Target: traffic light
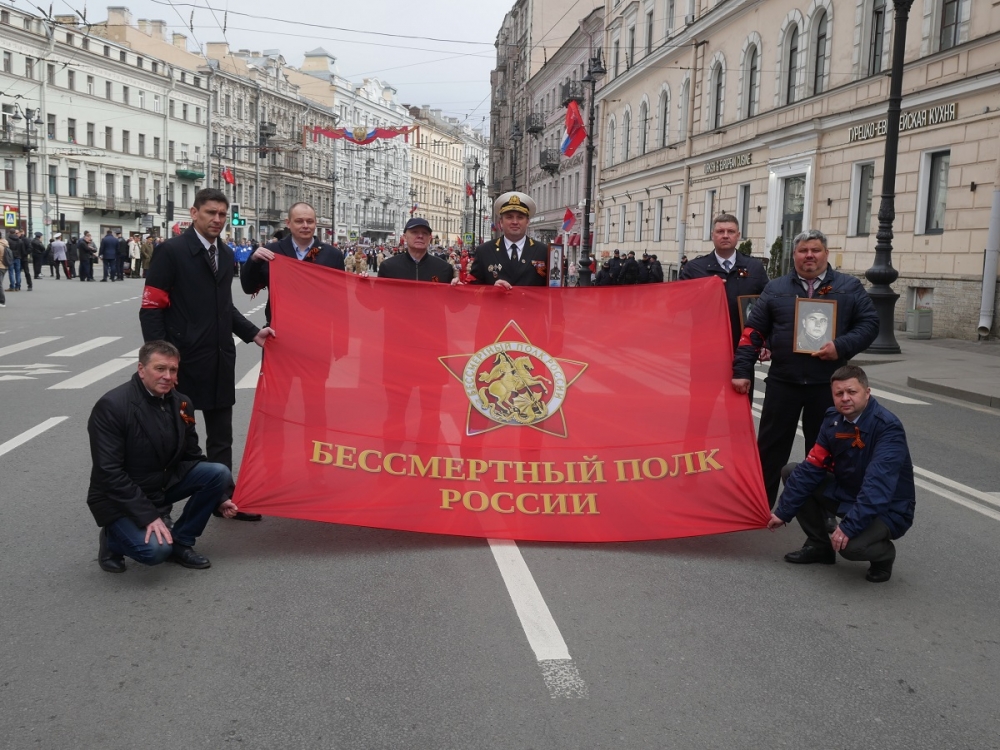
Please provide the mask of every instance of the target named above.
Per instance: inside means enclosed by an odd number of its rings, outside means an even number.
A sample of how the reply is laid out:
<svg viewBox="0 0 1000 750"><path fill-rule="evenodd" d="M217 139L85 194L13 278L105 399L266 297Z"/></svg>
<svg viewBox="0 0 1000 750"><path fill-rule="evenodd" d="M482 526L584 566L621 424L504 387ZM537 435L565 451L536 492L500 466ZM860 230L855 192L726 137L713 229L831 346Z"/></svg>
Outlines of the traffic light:
<svg viewBox="0 0 1000 750"><path fill-rule="evenodd" d="M165 218L168 223L174 220L174 216L175 206L174 201L170 200L166 200L166 209Z"/></svg>
<svg viewBox="0 0 1000 750"><path fill-rule="evenodd" d="M245 226L247 222L246 223L246 219L242 218L240 214L240 205L234 203L231 208L232 214L231 225L235 227L236 226Z"/></svg>

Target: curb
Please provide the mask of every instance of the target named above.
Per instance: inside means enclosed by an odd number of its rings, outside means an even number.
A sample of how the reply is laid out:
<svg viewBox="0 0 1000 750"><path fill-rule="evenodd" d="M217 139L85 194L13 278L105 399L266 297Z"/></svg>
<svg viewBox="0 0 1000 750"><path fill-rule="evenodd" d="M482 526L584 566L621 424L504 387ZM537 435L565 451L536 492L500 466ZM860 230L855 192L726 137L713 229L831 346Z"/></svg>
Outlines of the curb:
<svg viewBox="0 0 1000 750"><path fill-rule="evenodd" d="M993 408L1000 409L1000 396L991 396L987 394L955 388L907 376L907 386L911 388L941 395Z"/></svg>

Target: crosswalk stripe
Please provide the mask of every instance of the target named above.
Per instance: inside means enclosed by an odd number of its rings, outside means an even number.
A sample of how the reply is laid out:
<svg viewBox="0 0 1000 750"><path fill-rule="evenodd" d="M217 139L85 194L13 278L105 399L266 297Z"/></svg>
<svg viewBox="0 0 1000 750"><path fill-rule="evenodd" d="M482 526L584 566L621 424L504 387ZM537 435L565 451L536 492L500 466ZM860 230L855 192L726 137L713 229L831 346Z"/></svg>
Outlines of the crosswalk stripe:
<svg viewBox="0 0 1000 750"><path fill-rule="evenodd" d="M15 344L0 348L0 356L3 356L26 350L34 347L43 345L62 338L61 336L44 336L31 339Z"/></svg>
<svg viewBox="0 0 1000 750"><path fill-rule="evenodd" d="M106 336L96 338L86 342L49 354L46 356L53 357L74 357L120 339L122 337L116 336Z"/></svg>
<svg viewBox="0 0 1000 750"><path fill-rule="evenodd" d="M59 417L53 417L9 440L0 445L0 456L2 456L58 424L68 419L68 415Z"/></svg>
<svg viewBox="0 0 1000 750"><path fill-rule="evenodd" d="M252 389L256 387L258 380L261 367L261 362L257 362L250 370L236 385L236 389Z"/></svg>
<svg viewBox="0 0 1000 750"><path fill-rule="evenodd" d="M82 389L104 378L130 367L135 368L135 360L120 358L111 360L51 386L48 390Z"/></svg>
<svg viewBox="0 0 1000 750"><path fill-rule="evenodd" d="M929 405L931 403L893 393L880 389L872 388L871 391L874 396L881 399L907 405ZM767 376L767 372L756 372L755 377L761 381L765 380Z"/></svg>

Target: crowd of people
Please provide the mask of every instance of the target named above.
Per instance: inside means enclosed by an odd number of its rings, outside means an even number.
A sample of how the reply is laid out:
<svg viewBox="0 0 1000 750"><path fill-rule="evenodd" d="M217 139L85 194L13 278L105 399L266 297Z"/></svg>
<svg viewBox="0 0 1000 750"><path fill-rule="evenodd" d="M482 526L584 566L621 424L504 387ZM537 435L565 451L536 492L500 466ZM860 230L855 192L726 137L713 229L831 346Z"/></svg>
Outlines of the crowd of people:
<svg viewBox="0 0 1000 750"><path fill-rule="evenodd" d="M195 197L190 228L163 244L148 269L139 317L144 341L133 379L107 393L94 407L88 426L94 460L87 502L100 529L98 562L105 572L125 573L125 557L150 565L169 560L189 568L208 569L210 561L193 547L212 516L259 522L261 516L240 511L233 503L233 407L235 403L235 337L262 347L274 335L269 301L263 329L246 319L233 304L232 283L239 263L242 290L253 295L269 288L269 264L278 256L340 270L418 282L490 285L501 288L548 285L548 247L526 236L535 205L529 195L510 191L495 202L501 235L477 247L468 259L432 249L433 228L425 217L408 220L400 248L362 246L342 249L316 239L316 211L306 202L289 207L286 233L242 257L221 237L229 206L224 192L204 188ZM834 563L838 557L869 562L868 582L888 582L896 555L894 542L912 526L915 502L913 467L900 421L872 396L865 372L848 361L875 341L879 318L860 281L829 266L826 236L813 229L792 240L792 270L770 281L760 261L738 253L739 223L733 215L721 214L712 221L712 251L683 265L681 280L716 277L724 282L732 329L733 391L750 398L757 362L770 360L758 439L761 473L771 511L769 529L797 518L807 538L802 547L784 556L789 564ZM795 344L800 300L818 306L836 300L830 338L806 353ZM659 266L653 255L640 260L617 253L616 283L637 284L635 268ZM805 461L788 463L801 416L805 439ZM199 448L194 413L200 412L207 434L205 452ZM175 522L171 506L187 497L187 504ZM755 300L751 308L741 306L748 296Z"/></svg>

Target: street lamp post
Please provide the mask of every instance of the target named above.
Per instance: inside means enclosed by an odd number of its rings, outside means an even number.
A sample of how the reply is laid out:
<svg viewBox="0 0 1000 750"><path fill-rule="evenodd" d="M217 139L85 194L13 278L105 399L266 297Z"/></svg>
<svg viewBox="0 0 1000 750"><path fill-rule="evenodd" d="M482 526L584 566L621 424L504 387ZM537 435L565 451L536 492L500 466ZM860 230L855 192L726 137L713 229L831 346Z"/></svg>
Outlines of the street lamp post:
<svg viewBox="0 0 1000 750"><path fill-rule="evenodd" d="M25 153L26 163L27 203L27 239L33 238L33 220L32 199L33 185L30 156L32 151L37 148L37 144L33 137L33 132L37 132L37 126L41 125L40 109L28 108L22 111L19 104L15 103L15 111L11 119L15 122L20 122L21 118L25 120L25 143L23 147Z"/></svg>
<svg viewBox="0 0 1000 750"><path fill-rule="evenodd" d="M517 191L516 179L517 175L517 154L520 143L523 138L519 123L514 123L511 134L512 148L512 190Z"/></svg>
<svg viewBox="0 0 1000 750"><path fill-rule="evenodd" d="M913 0L894 0L893 44L882 192L878 217L879 225L876 236L874 265L864 275L873 284L868 292L879 316L879 331L876 339L867 351L874 353L898 354L901 350L894 336L894 306L900 295L890 287L898 278L898 272L892 265L893 222L895 217L894 205L899 131L907 22Z"/></svg>
<svg viewBox="0 0 1000 750"><path fill-rule="evenodd" d="M592 206L593 174L593 163L595 148L593 137L595 117L595 98L597 81L606 74L599 51L597 55L589 60L588 73L582 80L590 84L591 94L589 105L586 148L584 210L582 229L581 252L579 262L579 285L585 287L591 285L590 255L591 249L591 237L590 218Z"/></svg>
<svg viewBox="0 0 1000 750"><path fill-rule="evenodd" d="M452 203L452 199L450 197L446 197L442 200L445 207L445 240L444 244L447 248L450 243L450 207Z"/></svg>
<svg viewBox="0 0 1000 750"><path fill-rule="evenodd" d="M328 178L331 183L332 198L331 207L331 225L332 241L336 243L338 239L336 226L336 186L339 178L335 170L329 173Z"/></svg>
<svg viewBox="0 0 1000 750"><path fill-rule="evenodd" d="M484 212L482 209L479 209L475 217L474 232L478 232L478 236L476 246L484 241L484 231L483 226L484 220L483 216ZM481 176L479 176L475 186L475 195L477 199L479 198L481 189L485 187L485 183Z"/></svg>

